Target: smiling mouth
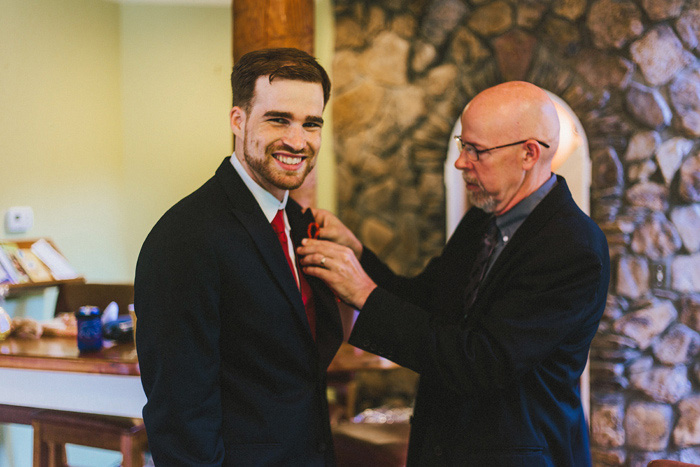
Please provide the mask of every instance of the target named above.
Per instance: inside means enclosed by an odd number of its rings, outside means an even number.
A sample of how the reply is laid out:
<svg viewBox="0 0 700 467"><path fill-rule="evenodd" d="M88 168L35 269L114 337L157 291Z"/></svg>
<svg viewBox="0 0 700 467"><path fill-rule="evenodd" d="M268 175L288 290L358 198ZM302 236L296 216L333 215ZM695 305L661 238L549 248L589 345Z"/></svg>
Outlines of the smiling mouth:
<svg viewBox="0 0 700 467"><path fill-rule="evenodd" d="M291 166L296 166L302 163L306 158L306 156L289 155L285 154L278 154L276 153L271 156L284 165Z"/></svg>

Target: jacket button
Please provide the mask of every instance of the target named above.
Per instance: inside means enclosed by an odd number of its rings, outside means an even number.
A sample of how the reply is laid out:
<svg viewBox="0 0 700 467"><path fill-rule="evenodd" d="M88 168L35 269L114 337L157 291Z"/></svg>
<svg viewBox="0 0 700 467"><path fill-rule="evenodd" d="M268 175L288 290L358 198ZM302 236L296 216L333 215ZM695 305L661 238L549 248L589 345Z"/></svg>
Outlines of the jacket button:
<svg viewBox="0 0 700 467"><path fill-rule="evenodd" d="M440 445L436 445L434 448L434 452L437 457L441 457L443 454L443 450L441 446Z"/></svg>
<svg viewBox="0 0 700 467"><path fill-rule="evenodd" d="M324 442L319 442L317 449L319 453L324 453L327 449L327 444Z"/></svg>

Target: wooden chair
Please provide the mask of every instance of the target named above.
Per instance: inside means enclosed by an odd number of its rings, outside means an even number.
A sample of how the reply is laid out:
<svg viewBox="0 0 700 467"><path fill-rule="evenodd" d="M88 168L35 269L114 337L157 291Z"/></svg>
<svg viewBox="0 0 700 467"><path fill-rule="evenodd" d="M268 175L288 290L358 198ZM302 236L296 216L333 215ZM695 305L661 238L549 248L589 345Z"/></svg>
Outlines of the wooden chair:
<svg viewBox="0 0 700 467"><path fill-rule="evenodd" d="M30 425L32 416L37 410L36 408L10 405L0 404L0 424L17 424Z"/></svg>
<svg viewBox="0 0 700 467"><path fill-rule="evenodd" d="M34 467L67 467L65 444L74 444L122 452L122 467L142 467L144 463L144 455L148 448L148 444L145 427L142 420L123 417L108 416L52 410L40 410L34 413L31 423L34 431L34 442L33 463Z"/></svg>
<svg viewBox="0 0 700 467"><path fill-rule="evenodd" d="M53 410L37 410L31 416L31 424L34 430L34 467L62 467L67 465L65 445L72 444L118 451L122 452L123 460L122 465L126 467L141 467L144 462L144 453L147 449L147 439L144 425L142 419ZM70 283L60 285L55 310L55 315L66 312L75 312L83 305L94 305L103 310L110 302L115 301L119 306L119 314L128 314L128 304L133 303L134 288L132 284ZM26 414L18 414L26 419Z"/></svg>
<svg viewBox="0 0 700 467"><path fill-rule="evenodd" d="M75 313L81 306L88 305L93 305L99 307L102 311L110 302L115 301L119 307L119 314L124 315L128 314L128 305L133 303L134 292L134 288L133 284L127 283L68 283L60 285L55 308L55 315L66 312Z"/></svg>
<svg viewBox="0 0 700 467"><path fill-rule="evenodd" d="M332 428L336 458L338 467L363 467L367 466L400 467L406 465L410 425L406 423L382 424L370 423L340 423Z"/></svg>

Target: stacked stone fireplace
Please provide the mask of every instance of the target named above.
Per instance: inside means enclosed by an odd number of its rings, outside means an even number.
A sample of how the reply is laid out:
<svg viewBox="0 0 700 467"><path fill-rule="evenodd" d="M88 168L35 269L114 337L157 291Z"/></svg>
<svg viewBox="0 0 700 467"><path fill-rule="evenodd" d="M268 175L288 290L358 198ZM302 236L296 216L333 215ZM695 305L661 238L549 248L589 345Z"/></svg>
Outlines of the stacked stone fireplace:
<svg viewBox="0 0 700 467"><path fill-rule="evenodd" d="M503 81L519 79L533 82L562 98L580 119L588 139L592 164L591 216L605 231L610 247L613 274L606 311L591 351L591 444L595 465L645 466L651 459L667 457L700 464L700 0L379 0L335 0L336 49L333 67L335 151L338 159L338 211L342 219L397 272L412 275L441 250L445 240L445 194L443 168L453 126L465 104L480 90Z"/></svg>

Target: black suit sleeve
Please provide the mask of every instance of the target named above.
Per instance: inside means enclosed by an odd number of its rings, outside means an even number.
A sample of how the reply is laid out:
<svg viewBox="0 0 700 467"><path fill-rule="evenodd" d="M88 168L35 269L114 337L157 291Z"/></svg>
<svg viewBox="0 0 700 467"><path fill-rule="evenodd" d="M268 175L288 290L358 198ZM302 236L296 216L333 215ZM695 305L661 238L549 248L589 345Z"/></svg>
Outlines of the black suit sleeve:
<svg viewBox="0 0 700 467"><path fill-rule="evenodd" d="M224 449L220 431L222 414L219 381L220 354L219 349L219 280L215 251L207 242L205 235L179 233L186 229L162 221L148 237L139 256L135 284L135 308L137 315L137 344L143 384L148 400L143 412L149 436L149 445L156 465L183 466L220 466L224 457Z"/></svg>
<svg viewBox="0 0 700 467"><path fill-rule="evenodd" d="M561 372L571 368L583 368L580 361L570 366L571 355L583 356L585 364L585 355L600 318L600 302L605 299L607 279L600 253L580 245L551 248L546 256L525 250L500 276L494 278L493 293L485 292L467 323L434 318L434 314L404 298L406 289L423 290L430 287L430 275L423 275L413 279L389 279L387 269L380 266L376 269L372 266L376 259L362 258L372 278L377 270L384 286L376 289L369 297L359 316L350 339L351 343L392 360L459 392L499 388L510 384L534 366L546 359L561 359ZM434 309L440 306L439 296L428 306ZM579 375L566 375L574 380Z"/></svg>
<svg viewBox="0 0 700 467"><path fill-rule="evenodd" d="M378 286L387 290L400 297L405 301L423 308L429 308L433 295L433 290L435 282L439 280L440 275L439 270L439 265L441 261L441 257L437 257L432 259L421 273L414 277L407 277L396 274L386 265L370 250L364 246L360 262L364 270L370 274L371 278Z"/></svg>

